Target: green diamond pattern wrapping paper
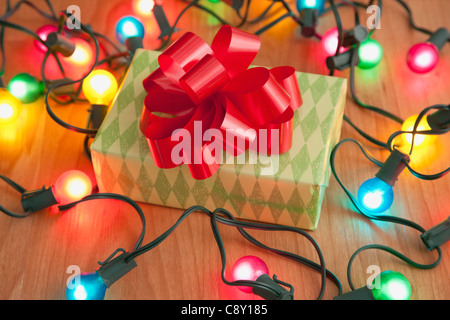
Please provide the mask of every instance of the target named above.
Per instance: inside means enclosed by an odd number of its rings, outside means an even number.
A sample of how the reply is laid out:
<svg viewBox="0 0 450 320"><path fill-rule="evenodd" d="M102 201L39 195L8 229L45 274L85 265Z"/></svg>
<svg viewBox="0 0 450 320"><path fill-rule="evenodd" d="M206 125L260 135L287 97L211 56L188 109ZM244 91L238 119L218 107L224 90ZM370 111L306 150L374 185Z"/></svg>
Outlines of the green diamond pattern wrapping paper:
<svg viewBox="0 0 450 320"><path fill-rule="evenodd" d="M218 207L225 208L239 218L292 226L313 230L317 228L324 195L330 175L329 156L334 145L339 142L347 87L346 79L298 72L296 72L304 104L295 112L293 122L293 145L289 151L281 155L269 158L274 169L274 174L267 175L267 162L250 160L248 152L232 159L231 163L224 163L212 177L204 180L194 180L186 164L172 169L159 169L154 163L146 140L139 128L140 119L146 94L142 82L152 71L159 67L157 59L159 52L138 49L116 97L91 147L94 169L100 192L118 193L129 197L136 201L184 209L194 205L201 205L213 210Z"/></svg>

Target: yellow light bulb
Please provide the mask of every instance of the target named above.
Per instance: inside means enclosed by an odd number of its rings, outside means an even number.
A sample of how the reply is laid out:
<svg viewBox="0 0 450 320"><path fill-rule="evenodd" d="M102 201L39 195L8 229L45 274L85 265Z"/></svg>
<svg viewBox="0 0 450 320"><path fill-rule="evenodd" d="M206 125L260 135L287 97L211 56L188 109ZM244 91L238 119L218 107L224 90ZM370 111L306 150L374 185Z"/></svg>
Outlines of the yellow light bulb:
<svg viewBox="0 0 450 320"><path fill-rule="evenodd" d="M0 123L6 123L14 121L18 116L20 112L22 105L19 99L13 96L8 90L4 88L0 88Z"/></svg>
<svg viewBox="0 0 450 320"><path fill-rule="evenodd" d="M109 105L115 96L118 89L118 85L117 81L113 75L109 71L99 69L93 71L84 79L82 88L84 94L91 104L102 105Z"/></svg>
<svg viewBox="0 0 450 320"><path fill-rule="evenodd" d="M414 148L418 147L420 148L428 146L434 143L436 139L436 135L426 135L416 134L414 138ZM413 131L415 123L419 115L413 115L405 120L401 128L402 131ZM431 130L430 126L428 125L427 118L426 114L421 120L416 130L419 131L426 131ZM402 140L406 145L411 146L413 137L413 134L402 134Z"/></svg>

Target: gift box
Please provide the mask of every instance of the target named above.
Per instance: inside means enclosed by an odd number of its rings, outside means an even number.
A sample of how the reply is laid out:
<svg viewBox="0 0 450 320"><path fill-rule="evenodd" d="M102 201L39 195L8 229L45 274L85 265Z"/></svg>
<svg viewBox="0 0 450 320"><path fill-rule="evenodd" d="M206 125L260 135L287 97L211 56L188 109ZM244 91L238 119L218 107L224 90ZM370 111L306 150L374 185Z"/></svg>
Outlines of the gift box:
<svg viewBox="0 0 450 320"><path fill-rule="evenodd" d="M293 226L304 229L313 230L317 228L325 192L330 176L329 156L334 145L339 141L345 103L347 83L346 79L299 72L295 73L299 86L303 103L294 113L292 121L292 145L288 151L278 155L261 155L250 149L237 156L228 154L224 155L229 161L224 161L210 177L203 179L195 179L186 164L167 169L157 167L150 151L148 140L141 131L140 125L144 102L147 93L142 82L155 70L159 68L158 57L161 53L142 49L138 49L108 113L91 146L93 164L99 191L122 194L136 201L183 209L196 205L204 206L212 210L219 207L229 210L237 218ZM250 161L254 154L262 158L257 161Z"/></svg>

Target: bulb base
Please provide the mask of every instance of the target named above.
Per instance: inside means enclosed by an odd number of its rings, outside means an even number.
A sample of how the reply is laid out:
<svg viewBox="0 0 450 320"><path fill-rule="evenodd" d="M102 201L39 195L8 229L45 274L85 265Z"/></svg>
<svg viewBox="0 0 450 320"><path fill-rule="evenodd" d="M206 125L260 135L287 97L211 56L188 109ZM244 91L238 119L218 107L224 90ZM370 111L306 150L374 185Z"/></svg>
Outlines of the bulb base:
<svg viewBox="0 0 450 320"><path fill-rule="evenodd" d="M354 48L350 49L337 55L335 55L327 57L326 62L327 66L329 70L339 70L341 71L350 68L353 54L357 54ZM356 60L356 66L359 62L359 58L357 55Z"/></svg>
<svg viewBox="0 0 450 320"><path fill-rule="evenodd" d="M335 297L334 298L333 300L375 300L375 299L371 290L366 286L363 287Z"/></svg>
<svg viewBox="0 0 450 320"><path fill-rule="evenodd" d="M50 207L54 205L59 203L55 196L53 191L53 187L46 188L44 187L41 189L31 191L27 191L22 194L21 201L22 206L25 212L36 212Z"/></svg>
<svg viewBox="0 0 450 320"><path fill-rule="evenodd" d="M62 35L56 32L51 32L47 37L46 42L45 40L46 46L51 50L49 51L61 53L64 57L68 57L72 55L74 53L75 49L75 44L69 40L69 39Z"/></svg>
<svg viewBox="0 0 450 320"><path fill-rule="evenodd" d="M368 36L368 32L366 28L361 25L357 25L352 29L348 30L344 32L343 37L343 42L342 46L345 47L350 47L354 45L362 42L366 40Z"/></svg>
<svg viewBox="0 0 450 320"><path fill-rule="evenodd" d="M445 28L440 28L434 32L429 38L427 41L428 42L432 43L436 46L438 50L441 50L442 48L448 40L449 36L449 31Z"/></svg>
<svg viewBox="0 0 450 320"><path fill-rule="evenodd" d="M161 39L167 36L172 32L170 24L167 18L162 6L156 3L155 3L152 11L153 11L154 16L160 29L160 34L158 38L159 39ZM172 31L175 32L179 30L180 29L176 29Z"/></svg>
<svg viewBox="0 0 450 320"><path fill-rule="evenodd" d="M101 266L100 268L96 269L96 273L101 277L105 284L107 288L108 288L117 281L137 266L135 260L126 261L125 259L128 254L129 253L122 249L118 249L104 262L98 262ZM122 254L113 259L117 252L122 251Z"/></svg>
<svg viewBox="0 0 450 320"><path fill-rule="evenodd" d="M428 116L427 117L427 122L431 129L444 129L450 126L450 108L446 109L439 110Z"/></svg>
<svg viewBox="0 0 450 320"><path fill-rule="evenodd" d="M125 44L128 50L134 55L135 51L138 49L143 48L143 39L140 37L130 37L125 40Z"/></svg>
<svg viewBox="0 0 450 320"><path fill-rule="evenodd" d="M450 240L450 215L447 219L423 233L420 237L425 245L430 251L442 245Z"/></svg>
<svg viewBox="0 0 450 320"><path fill-rule="evenodd" d="M300 17L302 18L303 24L301 28L301 32L302 36L307 37L312 37L315 35L316 31L315 31L318 18L318 12L316 9L306 8L300 11Z"/></svg>
<svg viewBox="0 0 450 320"><path fill-rule="evenodd" d="M401 152L394 148L393 150L388 158L382 166L380 170L377 172L375 176L384 182L391 186L395 186L394 185L402 171L405 169L407 163L409 163L410 159L408 155Z"/></svg>
<svg viewBox="0 0 450 320"><path fill-rule="evenodd" d="M253 287L253 293L267 300L293 300L293 288L292 286L277 279L275 275L272 280L268 274L263 274L256 279L257 283L263 286L257 286ZM283 287L280 284L290 287L292 290L288 291Z"/></svg>
<svg viewBox="0 0 450 320"><path fill-rule="evenodd" d="M104 105L100 105L95 104L91 105L90 113L89 128L92 129L98 130L103 122L107 114L108 110L108 106Z"/></svg>

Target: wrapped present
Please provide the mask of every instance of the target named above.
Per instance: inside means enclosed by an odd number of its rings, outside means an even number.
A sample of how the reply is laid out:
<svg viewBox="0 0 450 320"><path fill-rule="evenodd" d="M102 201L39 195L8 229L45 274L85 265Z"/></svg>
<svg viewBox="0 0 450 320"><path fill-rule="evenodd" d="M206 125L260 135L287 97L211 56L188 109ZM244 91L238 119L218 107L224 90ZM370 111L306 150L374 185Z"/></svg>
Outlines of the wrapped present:
<svg viewBox="0 0 450 320"><path fill-rule="evenodd" d="M136 201L184 209L193 205L200 205L213 209L219 207L226 208L238 218L293 226L312 230L317 228L324 195L330 175L329 156L334 145L339 141L345 103L346 79L298 72L287 66L272 68L254 67L250 65L259 48L259 38L227 26L221 29L210 46L189 32L163 53L141 49L137 50L119 91L91 147L94 169L100 191L123 194ZM180 148L186 137L200 132L200 144L195 137ZM223 147L224 153L211 152L212 144ZM203 139L210 129L215 139ZM209 152L209 159L205 159L205 150ZM268 136L261 136L261 132L269 132ZM240 138L244 144L237 144Z"/></svg>

